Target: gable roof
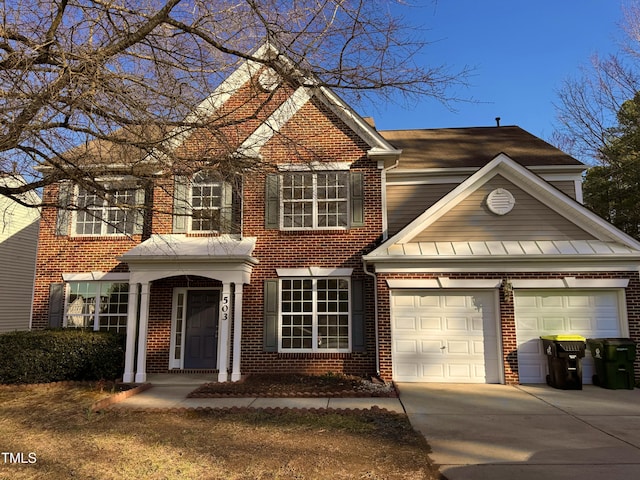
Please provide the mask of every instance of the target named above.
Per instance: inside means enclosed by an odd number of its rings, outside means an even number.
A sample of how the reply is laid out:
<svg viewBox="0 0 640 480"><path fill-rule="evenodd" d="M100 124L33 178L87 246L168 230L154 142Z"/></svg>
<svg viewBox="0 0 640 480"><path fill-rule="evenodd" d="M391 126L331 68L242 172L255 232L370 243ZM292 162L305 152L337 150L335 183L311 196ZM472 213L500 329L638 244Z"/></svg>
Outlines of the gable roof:
<svg viewBox="0 0 640 480"><path fill-rule="evenodd" d="M504 153L515 162L527 167L556 165L561 166L584 167L582 163L541 139L516 126L456 128L381 131L380 134L394 146L403 151L397 170L408 169L483 167L500 153Z"/></svg>
<svg viewBox="0 0 640 480"><path fill-rule="evenodd" d="M304 77L294 71L294 76L299 75L298 85L292 85L295 89L289 97L245 139L239 144L236 153L244 156L255 157L260 156L260 149L308 102L313 98L318 99L370 147L368 156L381 158L390 157L395 158L402 152L390 144L378 131L329 88L322 86L316 78ZM246 60L201 103L188 118L205 118L219 109L243 86L253 77L266 67L262 63L252 60ZM266 43L254 52L253 57L259 59L276 59L285 70L292 70L292 64L287 58L281 55L273 45ZM176 148L187 139L193 129L188 129L171 140L171 148Z"/></svg>
<svg viewBox="0 0 640 480"><path fill-rule="evenodd" d="M175 151L187 141L198 129L197 125L202 125L221 108L253 78L267 68L263 62L249 59L244 61L210 94L195 107L183 120L184 126L173 127L169 126L148 125L123 127L102 138L93 140L65 152L65 158L84 167L101 167L109 169L121 169L132 165L147 167L159 159L166 159L166 152ZM250 157L260 156L260 149L313 97L320 101L370 147L368 155L375 158L396 158L401 152L394 147L371 125L329 88L322 86L316 78L303 77L294 71L291 78L298 76L298 85L292 85L292 94L265 119L234 147L238 155ZM272 45L266 43L254 51L251 56L255 59L271 60L276 59L284 70L291 71L294 65Z"/></svg>
<svg viewBox="0 0 640 480"><path fill-rule="evenodd" d="M589 258L633 257L637 263L640 258L640 242L619 230L518 163L505 154L500 154L437 202L399 232L364 258L373 263L389 261L414 262L418 260L500 260L514 261L523 260ZM578 227L593 234L594 240L534 241L527 239L522 241L464 242L420 242L414 240L418 235L490 180L498 175L502 176Z"/></svg>

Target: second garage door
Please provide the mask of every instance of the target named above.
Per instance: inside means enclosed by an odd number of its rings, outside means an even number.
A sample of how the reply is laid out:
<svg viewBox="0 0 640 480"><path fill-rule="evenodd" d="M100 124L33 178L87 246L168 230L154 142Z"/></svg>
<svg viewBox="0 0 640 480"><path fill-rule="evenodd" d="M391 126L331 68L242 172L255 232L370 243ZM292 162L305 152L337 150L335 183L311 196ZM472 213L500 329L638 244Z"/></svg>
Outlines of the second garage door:
<svg viewBox="0 0 640 480"><path fill-rule="evenodd" d="M516 337L518 346L518 360L520 383L544 383L547 372L547 359L543 353L539 336L544 335L569 334L581 335L587 338L614 337L622 336L621 318L619 304L620 292L613 290L523 290L515 292ZM593 371L593 361L589 351L582 362L583 368L583 383L591 383Z"/></svg>
<svg viewBox="0 0 640 480"><path fill-rule="evenodd" d="M425 290L398 290L392 292L392 347L393 377L395 381L422 382L499 383L500 377L497 317L495 291L482 290L474 291L455 291L444 293Z"/></svg>

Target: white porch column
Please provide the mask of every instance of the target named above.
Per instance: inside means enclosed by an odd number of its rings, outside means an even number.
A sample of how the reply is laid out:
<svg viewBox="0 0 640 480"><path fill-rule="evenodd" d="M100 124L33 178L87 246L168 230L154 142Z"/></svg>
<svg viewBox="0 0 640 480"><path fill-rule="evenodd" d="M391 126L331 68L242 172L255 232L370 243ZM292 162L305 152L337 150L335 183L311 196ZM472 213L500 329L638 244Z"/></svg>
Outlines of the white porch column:
<svg viewBox="0 0 640 480"><path fill-rule="evenodd" d="M228 371L229 367L228 363L229 355L230 319L231 304L230 295L230 282L223 282L223 286L222 295L220 299L219 322L218 360L217 364L219 372L218 377L218 382L224 382L228 381Z"/></svg>
<svg viewBox="0 0 640 480"><path fill-rule="evenodd" d="M243 288L243 284L237 282L235 285L234 310L234 325L233 348L233 355L232 368L231 381L235 382L241 379L240 363L241 357L242 310Z"/></svg>
<svg viewBox="0 0 640 480"><path fill-rule="evenodd" d="M137 368L135 378L135 383L142 383L146 382L146 353L147 341L148 325L149 303L150 283L147 281L141 284L140 312L139 329L138 345Z"/></svg>
<svg viewBox="0 0 640 480"><path fill-rule="evenodd" d="M137 321L138 293L138 283L130 283L129 288L126 340L125 363L123 378L123 383L132 383L134 380L134 367L135 345Z"/></svg>

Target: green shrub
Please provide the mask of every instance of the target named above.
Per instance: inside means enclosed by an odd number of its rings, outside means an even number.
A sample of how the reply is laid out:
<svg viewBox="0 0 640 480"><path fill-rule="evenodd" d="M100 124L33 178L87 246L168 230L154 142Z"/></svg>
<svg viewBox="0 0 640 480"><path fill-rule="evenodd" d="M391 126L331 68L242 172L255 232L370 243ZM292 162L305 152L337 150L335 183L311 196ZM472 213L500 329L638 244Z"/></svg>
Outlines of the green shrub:
<svg viewBox="0 0 640 480"><path fill-rule="evenodd" d="M80 330L42 330L40 331L16 332L0 334L0 384L46 383L60 381L112 380L120 376L124 368L124 335L106 332L96 332Z"/></svg>

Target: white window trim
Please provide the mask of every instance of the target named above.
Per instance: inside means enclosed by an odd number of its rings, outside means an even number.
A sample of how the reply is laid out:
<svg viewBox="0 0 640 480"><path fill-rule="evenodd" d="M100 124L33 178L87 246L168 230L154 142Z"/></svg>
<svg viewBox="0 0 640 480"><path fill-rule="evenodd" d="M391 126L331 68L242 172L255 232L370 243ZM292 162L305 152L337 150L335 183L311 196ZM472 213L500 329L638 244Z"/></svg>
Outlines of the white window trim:
<svg viewBox="0 0 640 480"><path fill-rule="evenodd" d="M282 318L284 314L282 310L282 280L301 280L301 277L292 277L290 278L280 278L278 288L279 295L278 302L278 353L307 353L311 354L324 353L352 353L352 347L352 286L350 277L331 277L329 278L346 280L348 284L348 348L344 349L328 349L318 348L317 344L318 340L318 321L317 298L317 281L327 277L303 277L312 281L312 327L313 331L312 336L312 348L282 348L282 331L283 325ZM343 312L338 314L345 314Z"/></svg>
<svg viewBox="0 0 640 480"><path fill-rule="evenodd" d="M101 208L97 207L84 210L71 210L71 237L121 237L133 235L133 232L121 232L117 231L113 233L107 233L106 230L111 225L108 221L104 220L106 212L113 210L122 210L117 207L109 207L106 199L102 199L103 203ZM90 212L93 211L101 211L104 219L100 219L100 233L77 233L78 214L81 212ZM115 183L116 190L132 190L134 193L134 200L140 190L143 188L138 185L130 185L126 183L128 177L110 177L106 178L96 179L97 182L106 184L110 182ZM76 184L73 190L73 195L76 205L80 192L80 186ZM98 217L93 217L97 223Z"/></svg>
<svg viewBox="0 0 640 480"><path fill-rule="evenodd" d="M193 213L197 210L208 210L210 209L193 208L193 189L194 185L197 185L193 178L201 172L197 172L190 180L188 186L189 209L192 215L188 218L187 225L187 232L197 234L218 233L222 233L221 227L223 223L223 217L227 214L231 216L233 212L224 212L224 202L228 195L232 195L232 189L231 185L223 180L205 184L204 185L220 184L221 188L220 206L210 208L213 210L219 210L219 222L218 229L208 230L197 230L193 229L193 224L194 220Z"/></svg>
<svg viewBox="0 0 640 480"><path fill-rule="evenodd" d="M346 191L346 198L339 200L332 199L336 202L344 202L346 205L346 226L318 226L318 208L317 187L317 172L313 170L304 170L300 173L308 173L312 174L313 199L309 200L305 200L304 203L312 203L312 226L306 227L297 227L293 226L289 227L284 227L284 220L285 216L284 209L285 202L283 193L284 187L283 175L280 175L279 188L279 218L280 230L285 231L312 231L335 230L349 230L351 222L351 186L348 177L345 185ZM324 170L328 172L334 171L343 172L343 170L329 169Z"/></svg>
<svg viewBox="0 0 640 480"><path fill-rule="evenodd" d="M91 280L73 280L65 281L64 288L64 301L63 324L63 328L76 328L72 326L68 327L68 309L70 305L69 301L71 293L70 288L70 283L94 283L98 285L97 295L95 301L95 310L93 314L93 331L100 331L100 324L99 320L100 310L100 294L102 285L117 283L126 283L130 286L127 273L127 280L118 280L114 279L108 280L101 280L97 281ZM128 307L128 300L127 302L127 309ZM126 332L126 325L124 330Z"/></svg>

